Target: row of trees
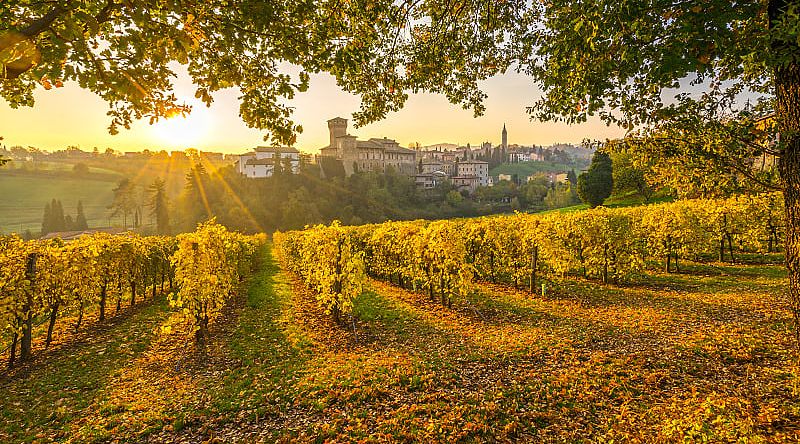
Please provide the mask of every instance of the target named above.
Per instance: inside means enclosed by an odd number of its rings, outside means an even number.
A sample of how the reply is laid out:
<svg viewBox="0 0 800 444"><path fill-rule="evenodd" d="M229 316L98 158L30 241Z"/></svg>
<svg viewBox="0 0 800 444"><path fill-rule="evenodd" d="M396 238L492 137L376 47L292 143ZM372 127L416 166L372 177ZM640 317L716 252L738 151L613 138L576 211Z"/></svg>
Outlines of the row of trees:
<svg viewBox="0 0 800 444"><path fill-rule="evenodd" d="M205 346L210 333L209 328L219 316L227 302L235 296L239 283L251 271L256 250L265 240L264 235L246 236L228 230L214 221L214 219L199 225L194 232L182 234L177 237L177 250L170 260L175 268L176 280L179 290L171 294L169 300L171 306L180 310L182 320L189 324L195 336L195 343L199 352L205 355Z"/></svg>
<svg viewBox="0 0 800 444"><path fill-rule="evenodd" d="M208 326L218 315L223 305L234 292L236 284L249 273L256 248L264 241L263 237L249 237L230 232L212 221L200 225L196 231L176 237L144 237L133 234L118 236L101 233L85 236L66 244L59 239L48 241L23 241L17 237L0 237L0 332L3 344L8 344L10 366L18 357L25 361L31 356L34 328L37 323L48 322L44 345L49 348L57 320L65 316L72 318L75 331L81 326L87 312L96 313L98 321L105 321L111 306L115 306L114 314L120 313L124 300L132 306L148 297L155 298L159 292L170 291L170 304L181 313L176 319L188 323L194 332L198 348L203 348L208 335Z"/></svg>
<svg viewBox="0 0 800 444"><path fill-rule="evenodd" d="M84 230L88 229L88 223L84 211L82 201L78 201L76 217L73 219L69 214L65 214L61 200L54 199L45 205L41 231L42 236L49 234L47 233L76 230Z"/></svg>
<svg viewBox="0 0 800 444"><path fill-rule="evenodd" d="M314 293L319 304L327 314L331 314L336 322L340 322L342 314L351 312L353 299L362 293L366 279L364 272L364 254L353 244L349 229L341 226L337 221L328 226L319 225L300 231L292 231L287 233L275 232L273 236L274 243L277 247L277 258L286 269L296 274L309 289Z"/></svg>
<svg viewBox="0 0 800 444"><path fill-rule="evenodd" d="M136 229L144 224L144 214L145 208L149 208L149 215L155 223L157 234L169 234L171 230L168 203L168 199L165 181L157 177L145 190L129 179L121 179L113 191L113 201L109 207L112 211L111 217L122 216L123 228L128 229L128 219L131 218L132 228Z"/></svg>
<svg viewBox="0 0 800 444"><path fill-rule="evenodd" d="M306 231L279 233L274 240L283 263L325 300L335 300L338 307L349 307L360 286L362 273L423 293L449 307L454 297L463 298L471 291L476 279L526 287L535 293L542 279L557 280L567 275L576 275L608 282L635 279L650 265L660 263L668 273L680 270L679 260L717 259L735 261L739 252L769 253L779 250L785 226L782 198L779 194L739 196L724 200L686 200L672 203L619 209L600 208L564 214L522 215L435 222L393 222L347 228L318 226ZM320 279L340 284L326 286L318 284ZM341 282L356 281L345 288Z"/></svg>
<svg viewBox="0 0 800 444"><path fill-rule="evenodd" d="M163 290L166 282L172 287L174 270L170 264L169 259L175 247L174 239L160 237L116 236L99 233L65 244L58 239L50 241L23 241L16 237L0 238L0 325L4 338L10 338L10 365L14 364L19 344L19 357L24 360L30 357L34 323L43 320L48 322L45 347L49 346L55 324L59 316L70 314L77 315L74 328L78 329L82 324L86 310L96 311L99 321L105 320L110 303L116 305L116 313L120 311L123 299L127 297L131 307L150 293L155 296L159 288Z"/></svg>

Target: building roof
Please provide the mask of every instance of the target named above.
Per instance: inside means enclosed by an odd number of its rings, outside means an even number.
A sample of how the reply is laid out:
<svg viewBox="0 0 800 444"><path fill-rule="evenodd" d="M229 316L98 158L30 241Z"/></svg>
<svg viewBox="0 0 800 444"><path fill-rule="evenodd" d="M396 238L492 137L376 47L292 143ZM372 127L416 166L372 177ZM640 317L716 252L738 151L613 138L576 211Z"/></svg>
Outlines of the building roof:
<svg viewBox="0 0 800 444"><path fill-rule="evenodd" d="M465 180L463 181L470 180L479 180L481 179L477 176L473 175L461 175L459 176L454 176L450 179L457 180Z"/></svg>
<svg viewBox="0 0 800 444"><path fill-rule="evenodd" d="M464 160L466 161L461 161L458 163L463 164L487 164L488 166L488 162L484 161L476 160Z"/></svg>
<svg viewBox="0 0 800 444"><path fill-rule="evenodd" d="M414 154L417 152L414 150L398 146L394 146L386 149L386 151L397 153L410 154Z"/></svg>
<svg viewBox="0 0 800 444"><path fill-rule="evenodd" d="M276 146L269 147L263 146L259 146L255 148L255 152L265 152L296 153L300 153L297 149L293 147L274 147Z"/></svg>
<svg viewBox="0 0 800 444"><path fill-rule="evenodd" d="M329 122L347 122L347 119L345 119L341 117L336 117L326 121Z"/></svg>
<svg viewBox="0 0 800 444"><path fill-rule="evenodd" d="M435 176L442 177L448 177L447 173L438 170L433 172L416 174L413 176L418 177L431 177Z"/></svg>
<svg viewBox="0 0 800 444"><path fill-rule="evenodd" d="M374 139L369 139L371 140L365 141L358 140L356 143L356 148L360 148L383 149L384 148L382 144L375 142Z"/></svg>
<svg viewBox="0 0 800 444"><path fill-rule="evenodd" d="M368 140L383 144L387 144L388 143L393 144L397 144L397 142L395 140L386 138L387 137L382 137L384 138L371 138Z"/></svg>

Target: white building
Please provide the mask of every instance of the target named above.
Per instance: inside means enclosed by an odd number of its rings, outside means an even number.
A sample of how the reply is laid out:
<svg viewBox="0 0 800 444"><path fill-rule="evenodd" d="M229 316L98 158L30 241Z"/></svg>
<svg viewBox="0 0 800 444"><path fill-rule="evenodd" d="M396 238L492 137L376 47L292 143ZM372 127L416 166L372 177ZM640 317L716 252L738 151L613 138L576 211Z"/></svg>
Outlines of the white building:
<svg viewBox="0 0 800 444"><path fill-rule="evenodd" d="M530 153L522 152L512 152L510 153L509 154L509 161L512 162L527 162L531 160L531 155Z"/></svg>
<svg viewBox="0 0 800 444"><path fill-rule="evenodd" d="M274 171L276 161L279 156L281 168L291 165L291 173L297 173L299 169L300 159L300 154L297 149L290 147L268 147L258 146L253 152L240 155L237 164L237 169L239 173L251 178L262 178L271 177Z"/></svg>
<svg viewBox="0 0 800 444"><path fill-rule="evenodd" d="M464 161L457 163L457 170L456 175L462 177L473 177L477 178L477 186L489 186L489 169L488 162L475 160L470 160L468 161Z"/></svg>

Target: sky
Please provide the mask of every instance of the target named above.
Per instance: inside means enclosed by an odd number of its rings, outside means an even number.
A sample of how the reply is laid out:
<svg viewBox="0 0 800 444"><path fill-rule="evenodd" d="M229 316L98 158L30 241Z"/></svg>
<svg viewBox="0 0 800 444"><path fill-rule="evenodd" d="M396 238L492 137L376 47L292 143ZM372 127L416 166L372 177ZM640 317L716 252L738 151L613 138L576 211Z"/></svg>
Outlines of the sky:
<svg viewBox="0 0 800 444"><path fill-rule="evenodd" d="M179 117L149 125L146 120L135 122L130 130L121 129L118 135L112 136L106 131L110 121L105 102L97 96L70 83L47 91L41 88L35 93L36 105L32 108L12 109L0 98L0 135L7 146L32 146L51 151L74 145L88 151L96 147L102 151L109 147L119 151L161 150L181 150L187 148L238 154L267 143L263 141L264 132L248 128L239 118L238 92L233 89L217 92L214 103L209 109L194 99L194 90L187 75L179 69L174 89L179 98L194 106L189 118ZM585 139L599 140L621 136L625 131L614 126L608 127L597 118L579 126L531 121L525 111L541 94L531 79L517 73L508 73L485 81L482 86L487 95L485 115L474 119L472 111L450 103L444 96L433 94L412 94L403 110L390 114L385 120L359 128L348 127L349 133L364 139L375 137L386 137L397 140L402 146L418 142L423 145L450 143L478 145L486 140L499 145L503 124L507 126L510 144L531 145L550 145L556 143L579 143ZM329 74L312 74L310 90L296 96L289 104L295 108L294 120L303 126L304 132L299 135L296 147L312 154L328 144L327 120L337 116L351 119L351 114L359 109L359 98L341 90Z"/></svg>

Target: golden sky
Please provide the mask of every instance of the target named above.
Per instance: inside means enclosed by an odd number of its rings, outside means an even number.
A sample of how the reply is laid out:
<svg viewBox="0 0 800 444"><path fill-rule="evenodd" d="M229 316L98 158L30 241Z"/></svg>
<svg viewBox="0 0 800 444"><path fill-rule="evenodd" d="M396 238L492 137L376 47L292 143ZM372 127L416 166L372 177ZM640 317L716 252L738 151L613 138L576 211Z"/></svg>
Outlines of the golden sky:
<svg viewBox="0 0 800 444"><path fill-rule="evenodd" d="M177 118L151 125L146 121L136 122L130 130L121 129L120 134L112 136L107 133L108 120L106 103L93 94L69 83L63 87L37 91L35 108L12 109L0 98L0 133L6 145L34 146L52 151L74 144L87 151L97 146L101 151L108 147L121 151L197 148L206 151L242 153L262 143L263 132L247 128L238 117L237 91L228 90L217 93L211 109L196 103L193 97L194 90L186 76L181 73L175 83L177 96L196 106L188 119ZM524 109L533 103L540 93L531 80L521 75L509 73L489 80L482 85L488 96L485 115L475 119L471 112L449 103L444 96L429 94L412 95L402 111L390 114L386 120L356 129L350 125L349 132L363 139L374 137L390 137L404 146L416 142L426 145L446 142L477 145L486 140L498 145L503 124L508 127L509 143L545 145L563 142L580 143L584 138L599 139L622 136L624 130L607 126L598 120L575 126L530 121ZM311 87L306 93L298 94L291 104L295 109L294 120L305 128L296 146L303 151L316 152L328 143L327 120L339 116L350 119L359 106L358 98L342 91L330 75L312 75Z"/></svg>

